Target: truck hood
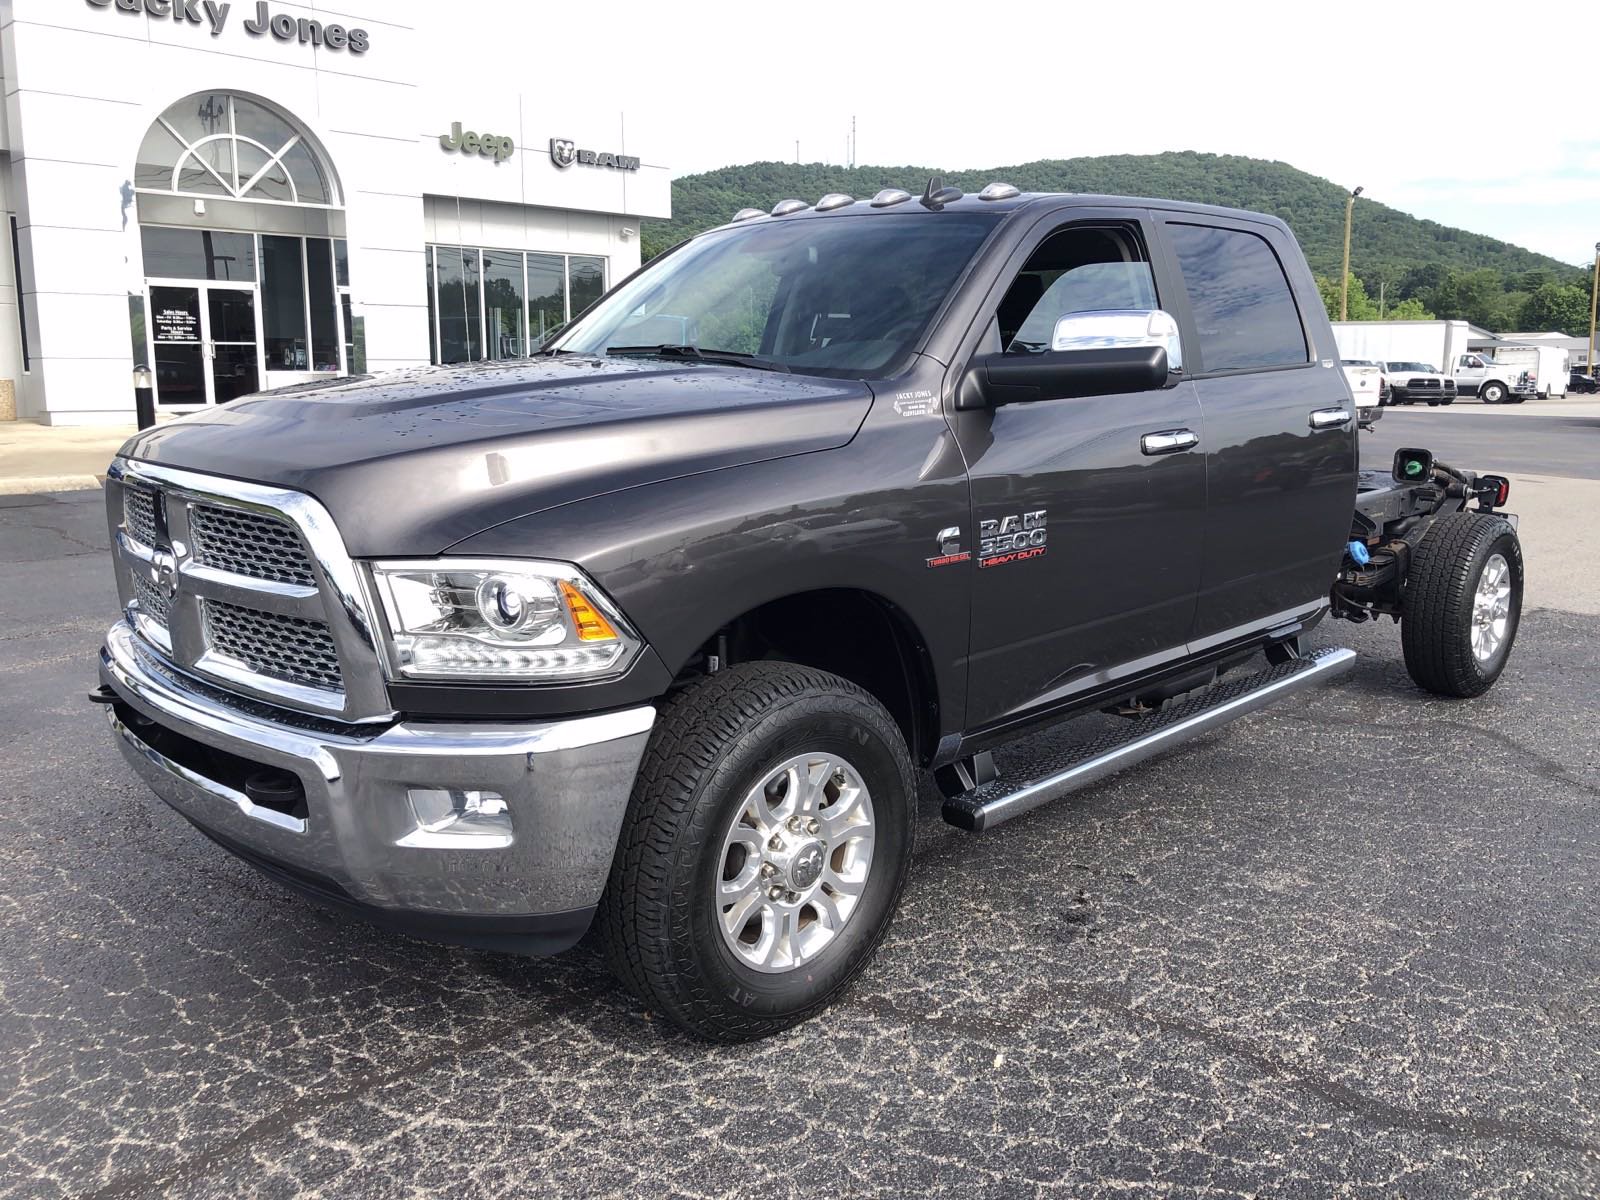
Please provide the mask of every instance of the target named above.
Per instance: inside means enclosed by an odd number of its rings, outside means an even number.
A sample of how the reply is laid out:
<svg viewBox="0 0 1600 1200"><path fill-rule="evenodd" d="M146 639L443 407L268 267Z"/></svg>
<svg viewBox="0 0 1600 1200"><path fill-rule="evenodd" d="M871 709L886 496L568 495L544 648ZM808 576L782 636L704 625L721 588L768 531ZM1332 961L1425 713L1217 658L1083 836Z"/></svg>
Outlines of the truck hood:
<svg viewBox="0 0 1600 1200"><path fill-rule="evenodd" d="M494 525L571 501L678 477L841 446L852 440L870 408L873 392L862 383L715 365L645 359L577 356L459 367L425 368L265 393L159 425L132 438L120 453L134 459L294 489L314 496L331 511L353 556L431 555Z"/></svg>

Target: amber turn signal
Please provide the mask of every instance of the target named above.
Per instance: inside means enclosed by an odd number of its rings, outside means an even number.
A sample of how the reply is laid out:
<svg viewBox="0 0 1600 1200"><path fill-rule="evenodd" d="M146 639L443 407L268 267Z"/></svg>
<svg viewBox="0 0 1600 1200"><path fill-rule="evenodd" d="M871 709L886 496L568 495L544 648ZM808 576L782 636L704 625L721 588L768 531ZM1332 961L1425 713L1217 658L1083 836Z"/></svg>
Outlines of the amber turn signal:
<svg viewBox="0 0 1600 1200"><path fill-rule="evenodd" d="M569 582L561 580L559 586L580 641L588 642L617 640L616 630L603 614L593 606L583 593Z"/></svg>

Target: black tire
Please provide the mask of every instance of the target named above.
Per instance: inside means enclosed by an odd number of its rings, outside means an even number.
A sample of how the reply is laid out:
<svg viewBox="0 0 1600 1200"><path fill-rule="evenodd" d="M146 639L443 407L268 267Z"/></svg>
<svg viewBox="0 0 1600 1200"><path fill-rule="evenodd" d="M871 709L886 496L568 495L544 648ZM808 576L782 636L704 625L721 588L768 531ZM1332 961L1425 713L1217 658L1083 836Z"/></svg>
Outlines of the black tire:
<svg viewBox="0 0 1600 1200"><path fill-rule="evenodd" d="M1436 407L1440 405L1440 401L1435 399L1429 399L1427 403L1429 407Z"/></svg>
<svg viewBox="0 0 1600 1200"><path fill-rule="evenodd" d="M699 1038L734 1043L769 1036L805 1020L830 1004L868 962L891 919L907 875L914 836L916 781L901 729L874 698L848 681L816 669L765 661L731 667L686 688L664 704L635 785L599 918L609 964L622 982L647 1005ZM846 756L869 789L877 832L863 892L848 920L815 957L783 973L764 973L738 960L719 930L714 888L722 873L723 840L751 789L785 759L814 751Z"/></svg>
<svg viewBox="0 0 1600 1200"><path fill-rule="evenodd" d="M1515 530L1502 517L1459 511L1442 516L1428 529L1412 556L1405 583L1402 643L1408 673L1420 687L1439 695L1466 698L1482 695L1495 683L1507 663L1519 625L1523 594L1523 558ZM1510 591L1506 630L1497 650L1481 662L1472 648L1474 597L1485 567L1498 554L1509 567Z"/></svg>
<svg viewBox="0 0 1600 1200"><path fill-rule="evenodd" d="M1448 406L1452 405L1455 401L1455 397L1447 397L1442 402L1444 406Z"/></svg>
<svg viewBox="0 0 1600 1200"><path fill-rule="evenodd" d="M1491 382L1483 385L1478 392L1483 404L1496 404L1504 402L1507 394L1502 384Z"/></svg>

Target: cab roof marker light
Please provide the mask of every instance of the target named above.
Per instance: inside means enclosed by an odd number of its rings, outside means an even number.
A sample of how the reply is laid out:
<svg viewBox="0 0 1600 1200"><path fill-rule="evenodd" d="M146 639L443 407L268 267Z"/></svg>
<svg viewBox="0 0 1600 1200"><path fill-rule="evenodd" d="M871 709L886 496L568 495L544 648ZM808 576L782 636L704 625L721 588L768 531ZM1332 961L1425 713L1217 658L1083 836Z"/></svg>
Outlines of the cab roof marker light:
<svg viewBox="0 0 1600 1200"><path fill-rule="evenodd" d="M738 222L767 215L763 210L751 207L745 207L737 211L730 220L733 222Z"/></svg>
<svg viewBox="0 0 1600 1200"><path fill-rule="evenodd" d="M783 200L776 204L771 211L771 215L777 217L804 210L811 207L808 203L802 200L792 198Z"/></svg>
<svg viewBox="0 0 1600 1200"><path fill-rule="evenodd" d="M869 202L872 207L879 208L892 206L908 201L912 198L911 194L903 189L893 188L885 188L877 193Z"/></svg>
<svg viewBox="0 0 1600 1200"><path fill-rule="evenodd" d="M846 194L840 193L830 193L823 196L815 206L817 211L830 211L852 205L856 202L854 198Z"/></svg>
<svg viewBox="0 0 1600 1200"><path fill-rule="evenodd" d="M993 201L1014 198L1021 194L1018 188L1008 183L996 181L990 183L978 194L978 198L983 201Z"/></svg>

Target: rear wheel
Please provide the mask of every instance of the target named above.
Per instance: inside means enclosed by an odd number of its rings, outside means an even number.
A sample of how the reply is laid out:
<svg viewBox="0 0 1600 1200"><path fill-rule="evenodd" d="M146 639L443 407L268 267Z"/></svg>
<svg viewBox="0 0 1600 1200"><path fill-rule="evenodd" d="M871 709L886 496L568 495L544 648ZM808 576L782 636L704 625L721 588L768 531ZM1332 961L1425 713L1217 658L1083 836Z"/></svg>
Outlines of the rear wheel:
<svg viewBox="0 0 1600 1200"><path fill-rule="evenodd" d="M1405 584L1402 642L1407 670L1418 685L1439 695L1474 698L1488 690L1504 670L1519 626L1523 592L1523 562L1517 534L1502 517L1460 511L1441 517L1428 529L1412 556Z"/></svg>
<svg viewBox="0 0 1600 1200"><path fill-rule="evenodd" d="M1504 402L1507 393L1503 385L1496 382L1489 382L1482 385L1479 395L1483 404L1498 404Z"/></svg>
<svg viewBox="0 0 1600 1200"><path fill-rule="evenodd" d="M787 663L755 663L732 667L685 689L665 706L640 771L601 912L608 957L619 978L650 1006L697 1036L728 1042L764 1037L800 1022L829 1005L869 960L893 914L905 879L912 849L915 779L906 746L896 723L870 695L837 676Z"/></svg>

